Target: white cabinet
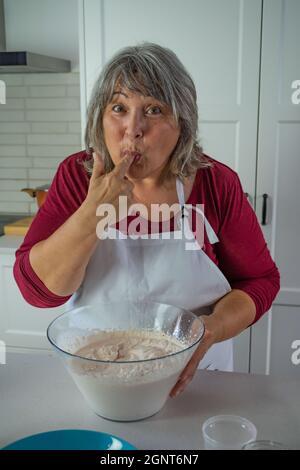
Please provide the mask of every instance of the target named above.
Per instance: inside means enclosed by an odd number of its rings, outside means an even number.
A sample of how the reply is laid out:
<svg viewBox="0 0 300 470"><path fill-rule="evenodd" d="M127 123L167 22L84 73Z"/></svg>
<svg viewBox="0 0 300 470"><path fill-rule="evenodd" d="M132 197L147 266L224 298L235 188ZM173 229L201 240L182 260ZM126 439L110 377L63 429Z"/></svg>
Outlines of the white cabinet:
<svg viewBox="0 0 300 470"><path fill-rule="evenodd" d="M293 82L300 79L300 56L299 52L300 36L300 0L265 0L262 29L262 44L258 146L257 187L257 215L261 219L263 198L264 193L268 196L267 201L266 224L263 228L264 234L281 273L281 290L274 303L272 310L252 330L251 372L291 375L300 378L300 365L292 361L295 343L300 341L300 251L299 247L300 233L300 188L299 184L300 168L300 104L293 103L292 96L295 92Z"/></svg>
<svg viewBox="0 0 300 470"><path fill-rule="evenodd" d="M50 309L42 309L31 306L24 300L18 289L13 276L13 267L15 259L15 252L22 241L22 237L10 236L4 236L0 238L0 338L5 344L8 349L27 349L50 350L51 346L47 340L46 335L47 327L51 321L65 310L64 306Z"/></svg>

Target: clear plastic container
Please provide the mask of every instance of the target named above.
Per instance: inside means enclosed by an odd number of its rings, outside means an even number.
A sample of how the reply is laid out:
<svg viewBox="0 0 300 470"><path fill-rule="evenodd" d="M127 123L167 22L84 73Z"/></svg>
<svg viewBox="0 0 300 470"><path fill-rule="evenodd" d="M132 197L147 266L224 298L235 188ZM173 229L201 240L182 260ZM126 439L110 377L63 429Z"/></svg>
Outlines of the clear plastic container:
<svg viewBox="0 0 300 470"><path fill-rule="evenodd" d="M205 327L201 319L191 312L178 307L151 301L124 301L98 303L92 306L85 306L70 310L57 318L49 326L47 332L48 339L58 353L71 376L87 402L97 415L111 420L122 421L133 421L143 419L157 413L164 405L171 391L204 335ZM101 335L113 332L127 335L128 331L139 332L155 332L158 336L162 333L167 336L166 341L176 341L176 352L162 354L146 360L99 360L78 352L87 345L94 344ZM159 347L163 341L160 335L156 343Z"/></svg>
<svg viewBox="0 0 300 470"><path fill-rule="evenodd" d="M256 439L257 434L257 430L254 424L245 418L233 415L217 415L206 420L202 427L202 431L206 450L239 450L246 444Z"/></svg>
<svg viewBox="0 0 300 470"><path fill-rule="evenodd" d="M269 440L256 440L258 441L253 441L247 444L242 447L242 450L288 450L287 446L281 443L275 441Z"/></svg>

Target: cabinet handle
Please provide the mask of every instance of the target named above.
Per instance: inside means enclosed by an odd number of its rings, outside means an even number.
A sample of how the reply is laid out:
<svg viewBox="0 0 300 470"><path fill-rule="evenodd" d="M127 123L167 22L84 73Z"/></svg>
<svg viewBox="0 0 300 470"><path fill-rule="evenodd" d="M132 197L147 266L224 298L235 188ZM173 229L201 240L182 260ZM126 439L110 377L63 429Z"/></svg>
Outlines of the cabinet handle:
<svg viewBox="0 0 300 470"><path fill-rule="evenodd" d="M262 214L262 218L261 225L267 225L267 204L268 194L264 193L262 197L263 197Z"/></svg>

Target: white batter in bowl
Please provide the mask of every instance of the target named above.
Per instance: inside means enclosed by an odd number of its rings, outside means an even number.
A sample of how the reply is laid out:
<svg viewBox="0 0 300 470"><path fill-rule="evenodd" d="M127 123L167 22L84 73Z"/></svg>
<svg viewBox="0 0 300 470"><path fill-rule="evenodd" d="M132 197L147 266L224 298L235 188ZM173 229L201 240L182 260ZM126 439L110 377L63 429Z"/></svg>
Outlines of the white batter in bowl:
<svg viewBox="0 0 300 470"><path fill-rule="evenodd" d="M130 421L143 419L157 413L164 405L180 374L188 362L204 334L204 323L191 312L174 306L148 301L122 301L82 307L70 311L55 319L49 326L47 333L49 341L59 353L72 377L88 403L95 413L105 418L120 421Z"/></svg>

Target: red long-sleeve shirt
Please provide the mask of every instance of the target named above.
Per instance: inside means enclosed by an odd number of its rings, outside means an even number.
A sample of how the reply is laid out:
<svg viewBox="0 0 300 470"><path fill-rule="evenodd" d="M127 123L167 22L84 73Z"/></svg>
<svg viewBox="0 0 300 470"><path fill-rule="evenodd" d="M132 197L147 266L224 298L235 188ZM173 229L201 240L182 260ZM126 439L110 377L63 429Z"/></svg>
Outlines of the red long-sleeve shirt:
<svg viewBox="0 0 300 470"><path fill-rule="evenodd" d="M255 214L244 193L237 173L224 164L206 156L213 163L212 167L198 170L190 196L186 204L204 204L206 217L212 226L219 239L218 243L211 245L205 234L204 243L204 249L206 253L224 274L232 288L240 289L247 293L254 301L256 308L255 322L269 309L280 287L280 276L277 268L271 257ZM43 308L59 306L67 301L71 296L59 296L51 292L38 277L32 268L29 259L29 253L32 246L38 242L47 238L75 212L85 199L88 189L89 179L85 170L80 162L88 156L82 151L66 158L59 166L47 195L46 201L39 210L22 244L16 253L16 260L14 266L14 277L25 300L32 305ZM170 230L174 229L173 222Z"/></svg>

